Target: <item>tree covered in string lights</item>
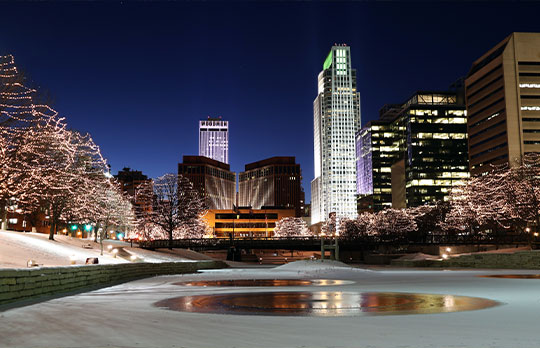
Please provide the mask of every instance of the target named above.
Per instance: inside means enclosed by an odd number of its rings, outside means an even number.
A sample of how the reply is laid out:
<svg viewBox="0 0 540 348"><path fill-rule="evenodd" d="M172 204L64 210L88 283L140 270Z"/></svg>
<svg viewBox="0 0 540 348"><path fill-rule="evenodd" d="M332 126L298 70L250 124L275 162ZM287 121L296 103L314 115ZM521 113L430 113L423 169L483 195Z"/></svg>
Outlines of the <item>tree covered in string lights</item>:
<svg viewBox="0 0 540 348"><path fill-rule="evenodd" d="M312 233L309 229L306 222L302 218L298 217L284 217L277 222L274 231L274 237L305 237L312 236Z"/></svg>
<svg viewBox="0 0 540 348"><path fill-rule="evenodd" d="M57 116L56 112L46 104L42 103L36 90L25 86L25 78L15 64L13 56L9 55L0 57L0 144L1 148L0 159L0 209L4 226L6 222L7 206L21 190L21 182L22 174L14 163L20 139L23 133L31 126Z"/></svg>
<svg viewBox="0 0 540 348"><path fill-rule="evenodd" d="M342 219L340 223L340 233L339 238L343 240L352 240L360 238L369 236L373 236L376 232L374 228L375 226L374 224L375 214L371 213L363 213L358 215L357 219Z"/></svg>
<svg viewBox="0 0 540 348"><path fill-rule="evenodd" d="M454 189L450 197L450 210L445 220L440 223L446 231L465 232L471 234L480 233L523 232L528 230L532 233L540 223L540 154L526 153L512 168L505 165L495 167L485 175L471 178L465 186Z"/></svg>
<svg viewBox="0 0 540 348"><path fill-rule="evenodd" d="M527 153L510 168L506 165L494 166L492 170L481 176L471 178L463 185L454 187L447 202L439 202L434 205L427 205L399 210L388 209L375 213L360 214L356 220L343 220L340 226L340 238L353 239L365 236L375 236L379 239L390 240L404 238L410 241L419 240L431 233L441 233L470 236L491 234L526 233L537 233L540 225L540 154Z"/></svg>
<svg viewBox="0 0 540 348"><path fill-rule="evenodd" d="M99 148L93 141L89 134L84 134L68 129L64 119L58 117L58 113L43 101L42 93L26 86L24 77L17 68L12 56L0 56L0 206L3 210L4 222L7 202L15 202L17 207L29 216L40 210L46 211L51 225L49 238L53 239L60 223L71 222L88 222L93 221L95 226L100 224L120 226L127 229L132 226L133 212L129 200L123 196L112 178L108 177L108 168Z"/></svg>
<svg viewBox="0 0 540 348"><path fill-rule="evenodd" d="M180 175L170 174L166 174L153 180L151 185L153 189L153 202L152 211L145 215L146 221L142 222L145 230L155 235L161 230L169 241L169 248L172 248L172 240L178 238L201 238L205 233L205 225L201 219L205 213L207 208L203 197L194 187L189 179ZM140 194L149 194L149 192L144 193L143 189L148 190L148 186L142 186Z"/></svg>

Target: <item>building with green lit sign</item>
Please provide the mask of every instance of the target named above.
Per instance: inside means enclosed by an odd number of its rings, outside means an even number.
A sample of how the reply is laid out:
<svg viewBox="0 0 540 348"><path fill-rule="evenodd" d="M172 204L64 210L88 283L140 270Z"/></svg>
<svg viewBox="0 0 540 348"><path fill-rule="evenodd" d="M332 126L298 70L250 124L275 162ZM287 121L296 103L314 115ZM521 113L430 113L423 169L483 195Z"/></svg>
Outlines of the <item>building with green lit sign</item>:
<svg viewBox="0 0 540 348"><path fill-rule="evenodd" d="M331 49L323 64L323 68L318 77L318 94L314 102L314 178L311 184L311 217L313 225L323 221L332 213L336 213L337 218L355 218L357 214L356 203L356 162L355 135L360 127L360 95L357 89L356 72L351 66L351 54L350 47L343 45L335 45Z"/></svg>

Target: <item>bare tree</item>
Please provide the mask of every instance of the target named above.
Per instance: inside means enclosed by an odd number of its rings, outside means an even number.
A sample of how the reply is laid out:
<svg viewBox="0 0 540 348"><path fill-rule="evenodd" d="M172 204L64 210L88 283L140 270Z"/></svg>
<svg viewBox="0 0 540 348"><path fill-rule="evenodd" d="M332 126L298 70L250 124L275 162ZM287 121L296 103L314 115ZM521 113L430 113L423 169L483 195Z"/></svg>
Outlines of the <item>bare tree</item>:
<svg viewBox="0 0 540 348"><path fill-rule="evenodd" d="M193 188L193 184L186 178L180 175L170 174L166 174L153 181L154 197L154 203L152 212L148 217L153 225L160 227L167 235L169 242L169 248L172 248L172 242L174 237L174 233L180 230L193 228L199 226L197 220L206 211L206 206L203 199L197 190Z"/></svg>

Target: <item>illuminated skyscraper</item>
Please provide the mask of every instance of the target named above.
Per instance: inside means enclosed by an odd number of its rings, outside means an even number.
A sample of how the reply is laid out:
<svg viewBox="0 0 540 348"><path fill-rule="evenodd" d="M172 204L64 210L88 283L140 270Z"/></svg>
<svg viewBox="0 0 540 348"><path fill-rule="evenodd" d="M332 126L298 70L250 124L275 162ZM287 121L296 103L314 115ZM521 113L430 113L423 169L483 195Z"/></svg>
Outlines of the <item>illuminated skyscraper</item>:
<svg viewBox="0 0 540 348"><path fill-rule="evenodd" d="M208 117L208 119L199 121L199 156L203 156L228 164L229 155L228 146L228 121L224 121L220 118L212 118Z"/></svg>
<svg viewBox="0 0 540 348"><path fill-rule="evenodd" d="M311 193L312 223L317 223L325 220L331 213L335 212L338 218L353 218L357 217L356 194L356 162L355 135L360 127L360 95L356 88L356 71L351 68L351 61L350 48L344 45L334 45L324 62L322 71L318 77L318 95L314 102L314 160L315 177L311 184Z"/></svg>

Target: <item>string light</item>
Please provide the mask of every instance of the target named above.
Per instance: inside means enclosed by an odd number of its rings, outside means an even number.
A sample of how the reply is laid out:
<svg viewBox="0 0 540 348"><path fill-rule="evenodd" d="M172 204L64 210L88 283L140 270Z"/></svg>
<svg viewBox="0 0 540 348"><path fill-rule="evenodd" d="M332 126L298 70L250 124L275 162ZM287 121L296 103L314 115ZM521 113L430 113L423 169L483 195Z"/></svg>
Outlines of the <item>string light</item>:
<svg viewBox="0 0 540 348"><path fill-rule="evenodd" d="M36 102L38 91L34 89L24 86L12 55L0 56L0 199L9 200L16 198L24 213L29 213L38 209L45 209L53 226L62 220L83 223L92 222L96 227L96 231L105 231L114 225L116 229L133 227L135 219L132 205L128 198L121 190L115 179L102 175L109 170L106 161L90 135L68 130L65 119L58 117L58 112L47 104Z"/></svg>

